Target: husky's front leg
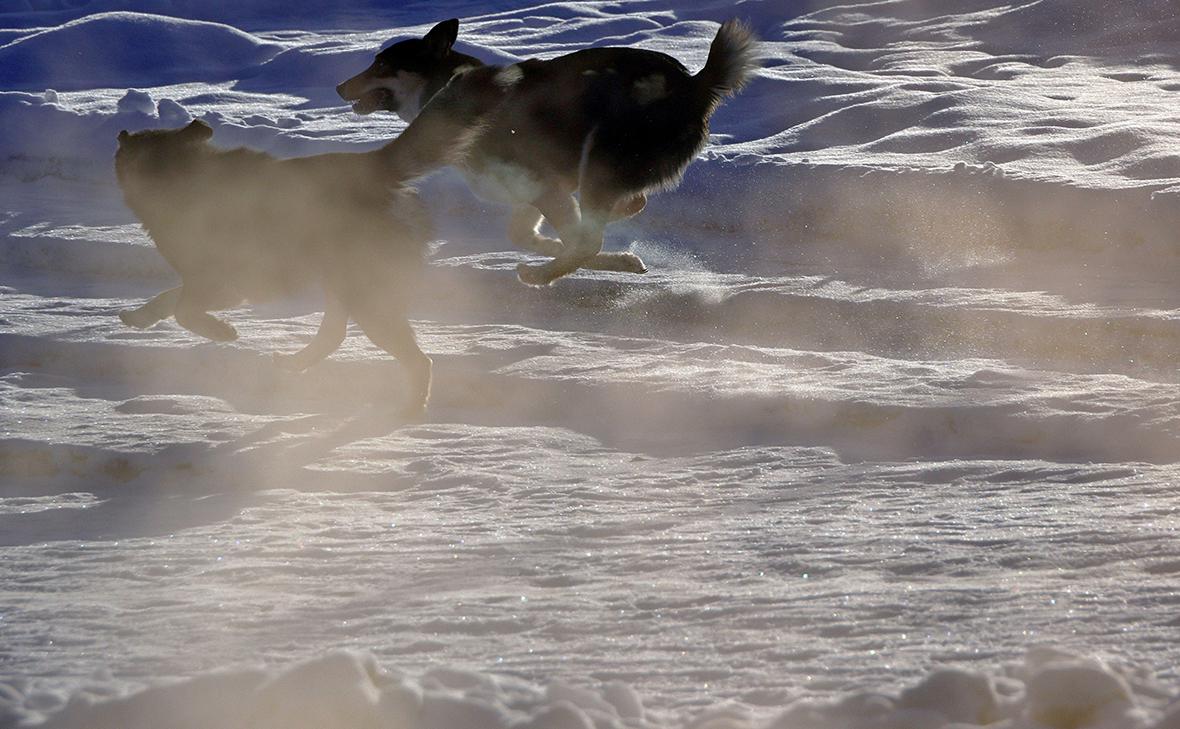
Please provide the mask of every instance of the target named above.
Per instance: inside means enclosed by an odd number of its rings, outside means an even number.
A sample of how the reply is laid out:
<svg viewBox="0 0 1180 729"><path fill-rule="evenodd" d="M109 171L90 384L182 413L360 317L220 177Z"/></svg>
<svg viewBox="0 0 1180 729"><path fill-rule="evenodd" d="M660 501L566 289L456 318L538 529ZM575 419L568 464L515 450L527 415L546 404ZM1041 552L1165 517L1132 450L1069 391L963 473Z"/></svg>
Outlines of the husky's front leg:
<svg viewBox="0 0 1180 729"><path fill-rule="evenodd" d="M543 264L520 264L517 268L518 277L524 283L537 286L546 286L558 278L569 274L582 267L600 254L606 220L598 216L584 215L573 233L562 236L564 246L560 255Z"/></svg>
<svg viewBox="0 0 1180 729"><path fill-rule="evenodd" d="M570 194L556 193L539 198L534 204L561 236L562 247L553 260L543 264L521 264L516 268L521 282L532 285L544 285L581 267L620 272L646 273L646 266L638 256L629 252L601 252L605 224L614 217L614 205L607 205L604 210L580 210L577 202Z"/></svg>
<svg viewBox="0 0 1180 729"><path fill-rule="evenodd" d="M554 258L559 257L563 250L563 241L540 235L538 228L542 219L542 211L531 205L521 205L514 208L509 225L509 239L514 245L529 251ZM645 273L647 269L639 257L629 252L600 252L584 264L585 269L638 273ZM639 212L647 202L643 194L626 200L612 212L611 221L629 217ZM564 218L580 218L575 209L572 216L567 209L576 205L570 197L567 205L547 205L553 215L563 220L567 235L571 235L576 226ZM551 217L547 215L546 219L557 228ZM553 212L555 206L561 212Z"/></svg>
<svg viewBox="0 0 1180 729"><path fill-rule="evenodd" d="M318 330L309 344L297 352L289 354L276 353L273 358L280 367L295 371L302 371L322 360L338 348L345 338L347 333L348 313L346 307L334 296L328 296L325 311Z"/></svg>
<svg viewBox="0 0 1180 729"><path fill-rule="evenodd" d="M183 287L179 286L160 293L138 308L128 311L119 312L120 319L127 325L140 329L145 329L160 321L172 316L181 297Z"/></svg>
<svg viewBox="0 0 1180 729"><path fill-rule="evenodd" d="M553 257L560 255L562 248L562 241L539 234L538 228L542 220L542 212L531 205L517 205L513 210L509 223L508 238L515 246L538 254Z"/></svg>

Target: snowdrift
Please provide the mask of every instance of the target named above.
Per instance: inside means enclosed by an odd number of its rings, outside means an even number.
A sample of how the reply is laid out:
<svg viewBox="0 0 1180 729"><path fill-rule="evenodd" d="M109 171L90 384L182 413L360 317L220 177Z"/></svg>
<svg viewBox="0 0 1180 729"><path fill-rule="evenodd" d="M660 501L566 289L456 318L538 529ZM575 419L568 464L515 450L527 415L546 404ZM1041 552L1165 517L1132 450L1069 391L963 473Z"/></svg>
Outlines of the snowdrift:
<svg viewBox="0 0 1180 729"><path fill-rule="evenodd" d="M543 688L514 678L453 669L436 669L417 677L383 669L371 655L337 652L282 669L222 670L169 685L152 687L121 698L81 692L43 721L22 710L19 690L0 691L0 719L19 720L15 726L48 729L288 729L586 729L683 727L687 729L957 729L1175 729L1180 711L1168 711L1158 688L1131 673L1116 670L1101 661L1046 648L1035 648L1023 660L994 676L955 669L938 671L897 695L863 692L825 701L800 700L769 720L738 704L707 709L693 716L670 718L648 709L630 686L615 680L595 689L552 683Z"/></svg>
<svg viewBox="0 0 1180 729"><path fill-rule="evenodd" d="M113 12L93 15L52 28L31 33L0 46L0 87L8 89L69 90L124 86L158 85L197 80L215 82L236 77L277 53L281 46L268 43L230 26L141 13Z"/></svg>

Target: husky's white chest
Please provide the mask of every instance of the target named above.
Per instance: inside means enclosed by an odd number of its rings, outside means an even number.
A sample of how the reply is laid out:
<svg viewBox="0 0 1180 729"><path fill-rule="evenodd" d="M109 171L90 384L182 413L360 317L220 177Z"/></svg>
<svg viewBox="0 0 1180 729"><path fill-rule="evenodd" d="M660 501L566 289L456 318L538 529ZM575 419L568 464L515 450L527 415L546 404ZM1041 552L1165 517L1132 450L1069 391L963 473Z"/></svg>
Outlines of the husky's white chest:
<svg viewBox="0 0 1180 729"><path fill-rule="evenodd" d="M516 204L533 202L541 196L544 191L544 185L533 173L523 166L497 159L489 159L477 168L463 167L461 171L473 193L483 200Z"/></svg>

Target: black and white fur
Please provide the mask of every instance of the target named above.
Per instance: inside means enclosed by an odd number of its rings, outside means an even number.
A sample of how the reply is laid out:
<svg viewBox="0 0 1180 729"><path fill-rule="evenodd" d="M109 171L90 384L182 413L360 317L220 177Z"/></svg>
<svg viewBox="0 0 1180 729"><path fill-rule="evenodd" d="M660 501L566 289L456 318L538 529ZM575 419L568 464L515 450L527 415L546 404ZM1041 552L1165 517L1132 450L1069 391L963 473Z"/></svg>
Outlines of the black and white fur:
<svg viewBox="0 0 1180 729"><path fill-rule="evenodd" d="M421 39L404 40L380 52L368 69L340 84L336 91L362 115L385 109L412 123L402 134L426 167L430 159L447 157L451 136L474 135L459 168L478 196L515 205L508 232L513 244L554 258L543 264L520 264L517 272L523 282L542 286L581 267L645 273L643 261L632 253L601 253L605 225L643 210L648 192L677 186L687 166L708 141L708 120L722 99L742 89L756 65L754 35L744 23L733 19L722 25L712 43L705 67L695 75L667 54L635 48L590 48L549 60L529 60L506 66L488 66L472 56L453 51L459 20L442 21ZM555 228L561 240L543 237L537 232L542 216Z"/></svg>

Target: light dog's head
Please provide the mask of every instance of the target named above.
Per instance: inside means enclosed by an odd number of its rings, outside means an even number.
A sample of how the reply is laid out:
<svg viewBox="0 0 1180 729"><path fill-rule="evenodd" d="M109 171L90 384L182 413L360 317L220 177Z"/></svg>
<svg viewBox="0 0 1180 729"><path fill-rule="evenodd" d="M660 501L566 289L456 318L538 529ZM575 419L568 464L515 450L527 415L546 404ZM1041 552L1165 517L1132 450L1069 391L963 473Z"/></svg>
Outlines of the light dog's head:
<svg viewBox="0 0 1180 729"><path fill-rule="evenodd" d="M477 61L469 56L451 51L458 32L459 20L453 19L438 23L422 38L403 40L378 53L374 61L367 69L338 85L336 89L341 98L352 103L354 112L364 115L380 110L395 112L405 121L410 122L434 93L445 85L457 66Z"/></svg>
<svg viewBox="0 0 1180 729"><path fill-rule="evenodd" d="M213 134L212 128L204 121L194 120L188 125L179 129L148 130L132 133L125 130L118 134L118 148L115 158L116 172L121 183L125 184L130 177L150 176L180 171L191 161Z"/></svg>

